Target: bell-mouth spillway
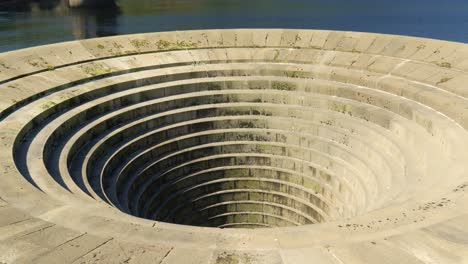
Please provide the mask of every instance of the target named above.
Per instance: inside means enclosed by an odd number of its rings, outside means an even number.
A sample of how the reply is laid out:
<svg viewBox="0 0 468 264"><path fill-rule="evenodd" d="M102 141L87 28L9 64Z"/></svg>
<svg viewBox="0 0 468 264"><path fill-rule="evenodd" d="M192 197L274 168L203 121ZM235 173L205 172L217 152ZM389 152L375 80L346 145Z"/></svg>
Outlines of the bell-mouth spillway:
<svg viewBox="0 0 468 264"><path fill-rule="evenodd" d="M167 32L120 36L62 43L0 54L0 133L3 148L0 159L4 179L0 185L0 196L6 207L68 230L142 244L172 243L172 248L206 246L218 252L217 263L227 263L232 254L241 263L249 263L243 256L215 250L273 251L288 248L324 247L325 257L338 258L354 254L353 244L379 239L390 245L390 252L405 251L397 257L421 259L408 248L409 238L388 241L386 235L405 235L404 230L418 230L466 216L467 165L465 161L468 149L466 84L468 64L467 44L400 36L350 32L310 30L240 29ZM350 249L332 252L334 244L348 245ZM456 230L468 233L464 225ZM433 259L445 260L435 254Z"/></svg>

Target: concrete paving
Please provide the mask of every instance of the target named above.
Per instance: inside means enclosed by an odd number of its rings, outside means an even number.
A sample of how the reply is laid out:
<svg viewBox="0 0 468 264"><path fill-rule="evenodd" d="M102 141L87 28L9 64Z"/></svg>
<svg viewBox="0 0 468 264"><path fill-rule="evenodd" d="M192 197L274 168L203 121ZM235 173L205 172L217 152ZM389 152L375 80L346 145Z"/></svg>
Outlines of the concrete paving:
<svg viewBox="0 0 468 264"><path fill-rule="evenodd" d="M401 36L335 31L267 29L236 29L169 32L129 35L61 43L0 54L0 169L0 263L289 263L468 263L468 133L468 44Z"/></svg>

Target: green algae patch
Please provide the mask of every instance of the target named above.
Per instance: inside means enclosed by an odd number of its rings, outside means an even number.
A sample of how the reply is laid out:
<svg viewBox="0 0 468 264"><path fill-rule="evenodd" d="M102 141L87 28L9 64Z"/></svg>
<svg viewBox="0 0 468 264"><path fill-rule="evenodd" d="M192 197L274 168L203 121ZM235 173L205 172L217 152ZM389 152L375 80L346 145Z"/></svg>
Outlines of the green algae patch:
<svg viewBox="0 0 468 264"><path fill-rule="evenodd" d="M266 144L258 144L257 146L256 144L256 149L263 152L268 152L273 150L275 146L273 146Z"/></svg>
<svg viewBox="0 0 468 264"><path fill-rule="evenodd" d="M110 54L114 56L119 56L127 54L121 50L124 48L123 45L120 44L116 42L112 42L110 46L112 47L106 51L110 53ZM133 51L130 53L137 53L137 51Z"/></svg>
<svg viewBox="0 0 468 264"><path fill-rule="evenodd" d="M255 124L252 122L240 122L239 125L240 128L255 128Z"/></svg>
<svg viewBox="0 0 468 264"><path fill-rule="evenodd" d="M0 62L0 67L4 68L5 69L10 69L10 67L5 63L1 61Z"/></svg>
<svg viewBox="0 0 468 264"><path fill-rule="evenodd" d="M157 48L161 50L174 49L188 49L197 48L198 46L198 44L194 42L190 41L179 41L173 42L165 40L160 40L156 42L156 44Z"/></svg>
<svg viewBox="0 0 468 264"><path fill-rule="evenodd" d="M156 47L157 45L158 49L169 49L171 45L171 42L164 40L160 40L156 42Z"/></svg>
<svg viewBox="0 0 468 264"><path fill-rule="evenodd" d="M225 173L225 177L230 178L236 178L245 177L249 176L249 169L233 169L231 170L226 170Z"/></svg>
<svg viewBox="0 0 468 264"><path fill-rule="evenodd" d="M427 46L423 44L419 45L415 48L418 50L418 51L425 48Z"/></svg>
<svg viewBox="0 0 468 264"><path fill-rule="evenodd" d="M236 254L226 253L226 252L221 254L217 257L216 262L218 264L234 264L249 263L253 263L254 259L252 259L249 255L245 254Z"/></svg>
<svg viewBox="0 0 468 264"><path fill-rule="evenodd" d="M452 67L451 63L445 62L435 62L433 63L440 67L446 68L450 68Z"/></svg>
<svg viewBox="0 0 468 264"><path fill-rule="evenodd" d="M56 105L58 104L56 103L51 101L49 102L48 102L44 104L43 104L39 107L43 110L46 110L51 108L55 106Z"/></svg>
<svg viewBox="0 0 468 264"><path fill-rule="evenodd" d="M144 48L148 48L152 45L151 44L148 40L144 39L134 39L130 41L133 46L138 49Z"/></svg>
<svg viewBox="0 0 468 264"><path fill-rule="evenodd" d="M344 104L333 102L332 103L329 107L329 109L333 111L338 112L345 114L347 111L347 106Z"/></svg>
<svg viewBox="0 0 468 264"><path fill-rule="evenodd" d="M292 71L288 72L285 72L285 76L291 78L302 78L304 77L304 73L300 71Z"/></svg>
<svg viewBox="0 0 468 264"><path fill-rule="evenodd" d="M272 89L278 90L289 91L296 89L294 88L296 87L292 84L287 82L273 82L272 85Z"/></svg>
<svg viewBox="0 0 468 264"><path fill-rule="evenodd" d="M91 63L91 64L80 66L81 70L87 74L93 76L93 77L96 76L107 74L113 71L112 70L112 69L105 66L101 64L95 63Z"/></svg>
<svg viewBox="0 0 468 264"><path fill-rule="evenodd" d="M198 46L198 44L194 42L188 41L177 41L176 43L176 47L181 48L197 48Z"/></svg>
<svg viewBox="0 0 468 264"><path fill-rule="evenodd" d="M304 182L304 187L309 188L307 189L313 190L313 192L317 194L322 192L322 188L323 189L321 185L320 184L313 181L310 181L308 180Z"/></svg>
<svg viewBox="0 0 468 264"><path fill-rule="evenodd" d="M441 78L441 79L438 83L437 81L437 85L440 84L450 81L450 80L454 78L443 77L445 78Z"/></svg>
<svg viewBox="0 0 468 264"><path fill-rule="evenodd" d="M333 122L330 120L324 120L320 121L320 123L325 125L329 126L333 125Z"/></svg>
<svg viewBox="0 0 468 264"><path fill-rule="evenodd" d="M273 59L275 62L278 58L280 54L280 51L279 50L275 50L275 54Z"/></svg>
<svg viewBox="0 0 468 264"><path fill-rule="evenodd" d="M34 67L47 69L51 66L54 67L51 65L42 57L41 57L32 56L28 58L27 61L28 64Z"/></svg>

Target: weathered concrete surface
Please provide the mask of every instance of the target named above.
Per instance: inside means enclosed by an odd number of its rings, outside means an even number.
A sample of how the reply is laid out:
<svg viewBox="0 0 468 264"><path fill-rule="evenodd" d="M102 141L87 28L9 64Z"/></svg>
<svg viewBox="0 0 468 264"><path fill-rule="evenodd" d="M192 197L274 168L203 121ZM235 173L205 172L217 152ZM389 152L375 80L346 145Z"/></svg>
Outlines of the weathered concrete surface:
<svg viewBox="0 0 468 264"><path fill-rule="evenodd" d="M0 183L0 263L367 263L468 263L468 242L467 113L468 48L466 44L399 36L334 31L262 29L258 30L214 30L171 32L122 36L63 43L0 54L0 165L2 176Z"/></svg>

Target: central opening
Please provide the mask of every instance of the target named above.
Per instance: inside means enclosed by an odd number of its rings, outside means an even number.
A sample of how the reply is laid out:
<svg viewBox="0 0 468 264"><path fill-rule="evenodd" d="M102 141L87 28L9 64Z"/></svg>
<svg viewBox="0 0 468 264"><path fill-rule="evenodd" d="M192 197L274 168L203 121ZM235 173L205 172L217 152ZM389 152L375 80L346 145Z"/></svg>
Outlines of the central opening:
<svg viewBox="0 0 468 264"><path fill-rule="evenodd" d="M160 221L189 225L219 227L269 227L311 224L325 221L343 212L334 197L335 187L340 188L340 183L332 180L329 172L315 161L327 158L308 147L315 143L311 136L295 134L281 128L281 122L273 121L268 118L224 115L220 120L206 121L180 126L161 133L161 137L170 135L151 155L157 155L158 159L142 171L141 177L155 179L140 196L137 208L131 208L143 217ZM135 187L142 183L135 182ZM284 119L283 124L289 123Z"/></svg>
<svg viewBox="0 0 468 264"><path fill-rule="evenodd" d="M350 132L359 130L359 124L349 128L334 126L343 123L337 115L344 119L350 116L329 109L327 99L306 94L293 82L279 82L265 81L254 83L229 83L171 87L174 97L166 96L162 102L148 106L142 111L159 112L127 130L121 129L116 140L131 137L105 166L103 178L112 178L118 174L117 183L114 187L121 207L131 214L139 217L176 224L224 228L257 228L294 226L319 223L355 215L362 204L364 190L356 171L350 163L358 163L347 148L354 143ZM307 105L297 101L309 97ZM185 91L182 96L173 90ZM187 96L187 91L194 92Z"/></svg>

